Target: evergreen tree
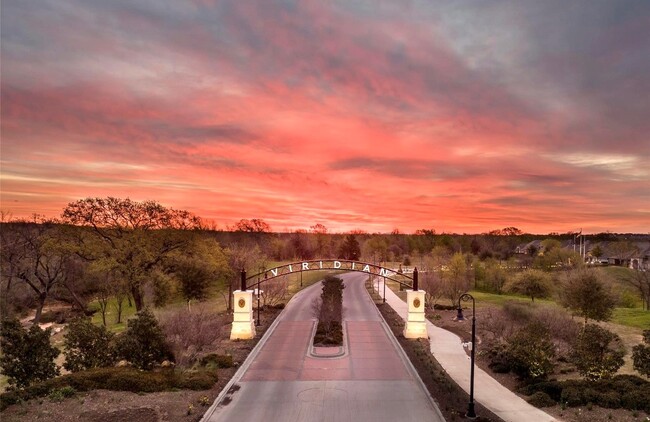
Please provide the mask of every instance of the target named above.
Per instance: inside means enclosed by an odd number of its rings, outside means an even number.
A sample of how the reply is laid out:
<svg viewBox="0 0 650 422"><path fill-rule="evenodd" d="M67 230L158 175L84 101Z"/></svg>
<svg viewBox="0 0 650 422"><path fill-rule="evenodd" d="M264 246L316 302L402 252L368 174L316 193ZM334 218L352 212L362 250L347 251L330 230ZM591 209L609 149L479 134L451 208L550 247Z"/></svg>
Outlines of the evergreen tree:
<svg viewBox="0 0 650 422"><path fill-rule="evenodd" d="M17 319L4 321L0 330L0 344L2 351L0 362L2 373L8 377L9 384L21 388L27 387L35 382L47 380L59 374L59 368L55 365L54 360L59 354L59 350L50 343L51 328L43 330L37 325L33 325L29 330L25 330Z"/></svg>

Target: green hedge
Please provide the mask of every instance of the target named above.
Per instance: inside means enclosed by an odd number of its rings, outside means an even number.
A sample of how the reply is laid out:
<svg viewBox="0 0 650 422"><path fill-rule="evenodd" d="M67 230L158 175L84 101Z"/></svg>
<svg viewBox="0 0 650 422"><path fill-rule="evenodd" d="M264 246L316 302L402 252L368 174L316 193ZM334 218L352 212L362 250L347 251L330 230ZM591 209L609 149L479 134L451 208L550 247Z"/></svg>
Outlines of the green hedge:
<svg viewBox="0 0 650 422"><path fill-rule="evenodd" d="M570 407L584 406L590 403L605 408L615 409L622 408L630 410L643 410L650 413L650 382L634 375L619 375L609 379L596 381L576 380L542 382L525 386L519 390L523 395L532 396L528 399L531 404L541 407L536 402L546 403L545 397L536 393L542 393L555 402L564 404Z"/></svg>
<svg viewBox="0 0 650 422"><path fill-rule="evenodd" d="M87 391L97 389L104 389L116 391L147 392L167 391L177 389L202 390L210 389L218 380L216 370L204 370L193 372L184 372L173 369L165 369L157 371L142 371L132 368L98 368L69 374L42 382L21 390L7 392L0 395L0 410L4 410L7 406L33 398L47 396L51 391L68 387L78 391Z"/></svg>

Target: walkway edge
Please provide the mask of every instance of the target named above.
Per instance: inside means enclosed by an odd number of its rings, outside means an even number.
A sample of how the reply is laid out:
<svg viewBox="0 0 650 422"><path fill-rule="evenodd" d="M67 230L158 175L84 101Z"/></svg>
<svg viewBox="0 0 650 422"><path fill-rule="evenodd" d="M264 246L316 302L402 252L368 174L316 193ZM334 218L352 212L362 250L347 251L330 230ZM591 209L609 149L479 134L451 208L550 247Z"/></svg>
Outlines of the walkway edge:
<svg viewBox="0 0 650 422"><path fill-rule="evenodd" d="M487 373L477 367L475 379L476 384L484 383L489 387L483 389L478 395L474 393L476 401L507 422L520 422L524 420L528 422L557 422L557 419L543 411L527 403L524 399L505 387ZM463 360L462 365L455 361L460 356L467 357L462 347L460 338L453 333L436 326L427 320L427 330L429 334L430 349L434 357L445 371L464 391L468 392L469 378L469 358ZM403 320L405 317L407 304L390 289L386 290L386 302ZM448 346L453 343L455 348L460 347L460 350L433 350L444 348L444 343ZM444 364L447 358L454 360L454 364L448 367ZM446 337L446 341L442 341L442 337Z"/></svg>

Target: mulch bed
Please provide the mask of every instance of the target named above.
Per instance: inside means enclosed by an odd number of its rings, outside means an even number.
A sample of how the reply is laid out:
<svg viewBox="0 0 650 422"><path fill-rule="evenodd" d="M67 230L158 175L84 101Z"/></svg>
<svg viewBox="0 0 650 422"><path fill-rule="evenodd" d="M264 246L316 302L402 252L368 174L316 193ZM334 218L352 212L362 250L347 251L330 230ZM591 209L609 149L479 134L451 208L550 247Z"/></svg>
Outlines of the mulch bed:
<svg viewBox="0 0 650 422"><path fill-rule="evenodd" d="M437 403L443 415L447 421L463 420L468 407L469 397L447 374L430 352L430 347L428 339L422 339L412 340L404 338L402 333L404 328L404 321L388 304L380 303L376 300L378 308L412 363L429 392ZM503 422L503 420L478 403L475 403L475 410L478 417L472 420L482 422Z"/></svg>

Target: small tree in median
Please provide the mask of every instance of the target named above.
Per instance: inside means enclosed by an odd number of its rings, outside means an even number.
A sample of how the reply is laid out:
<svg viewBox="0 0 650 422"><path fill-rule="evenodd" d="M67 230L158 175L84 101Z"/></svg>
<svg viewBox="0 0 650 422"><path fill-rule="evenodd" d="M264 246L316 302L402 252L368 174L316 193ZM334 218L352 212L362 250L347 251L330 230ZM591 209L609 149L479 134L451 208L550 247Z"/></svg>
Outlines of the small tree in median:
<svg viewBox="0 0 650 422"><path fill-rule="evenodd" d="M625 349L619 336L595 324L586 324L576 340L569 358L584 378L592 381L613 376L624 363Z"/></svg>
<svg viewBox="0 0 650 422"><path fill-rule="evenodd" d="M96 326L87 318L73 320L68 326L68 331L64 336L64 354L66 358L64 365L64 369L75 372L92 368L112 366L115 362L116 358L113 342L114 334L108 331L105 326Z"/></svg>
<svg viewBox="0 0 650 422"><path fill-rule="evenodd" d="M165 336L154 315L147 307L138 313L136 317L128 321L128 329L117 338L117 345L118 355L132 363L136 368L147 370L152 369L154 365L168 359L172 358L172 354L166 341Z"/></svg>
<svg viewBox="0 0 650 422"><path fill-rule="evenodd" d="M504 286L504 291L518 293L530 297L533 302L535 298L542 298L549 297L551 294L553 289L551 277L549 274L543 271L535 269L530 269L522 272L508 281Z"/></svg>
<svg viewBox="0 0 650 422"><path fill-rule="evenodd" d="M3 374L7 376L11 385L21 388L27 387L34 382L47 380L59 375L59 368L55 365L54 360L60 353L58 349L50 344L51 329L42 330L38 325L31 326L29 330L25 330L17 319L3 321L0 333L0 345L3 353L0 359L0 365Z"/></svg>

